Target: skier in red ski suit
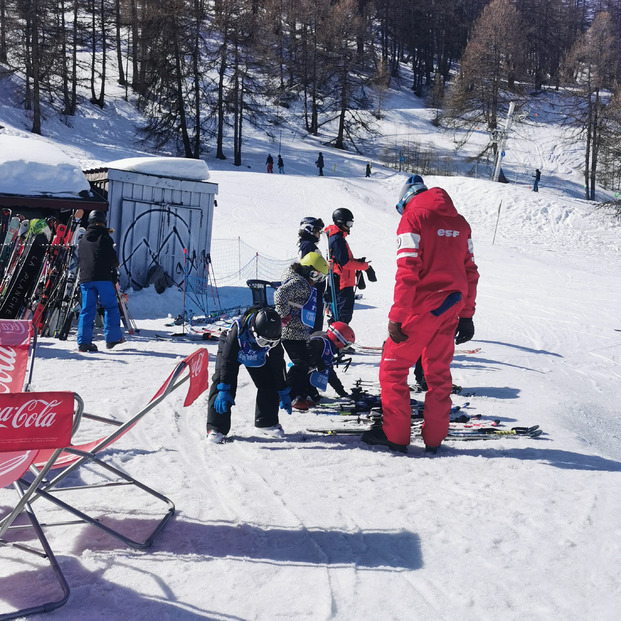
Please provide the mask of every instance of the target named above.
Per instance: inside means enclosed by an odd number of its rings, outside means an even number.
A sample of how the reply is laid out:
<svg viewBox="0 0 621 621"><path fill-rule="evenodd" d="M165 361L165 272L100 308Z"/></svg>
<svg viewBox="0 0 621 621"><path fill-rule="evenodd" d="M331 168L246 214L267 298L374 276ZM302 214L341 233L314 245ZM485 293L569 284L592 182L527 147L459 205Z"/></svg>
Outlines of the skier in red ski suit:
<svg viewBox="0 0 621 621"><path fill-rule="evenodd" d="M405 453L410 442L411 426L410 395L407 380L409 370L421 356L426 380L429 388L425 400L422 436L428 451L434 453L449 431L452 379L450 370L455 344L469 341L474 334L473 318L479 273L474 261L470 227L465 219L457 212L449 195L441 188L427 189L419 175L413 175L405 185L397 209L402 215L397 232L397 269L393 304L389 313L389 337L384 346L380 368L380 378L383 414L383 427L366 432L362 438L366 443L384 445Z"/></svg>

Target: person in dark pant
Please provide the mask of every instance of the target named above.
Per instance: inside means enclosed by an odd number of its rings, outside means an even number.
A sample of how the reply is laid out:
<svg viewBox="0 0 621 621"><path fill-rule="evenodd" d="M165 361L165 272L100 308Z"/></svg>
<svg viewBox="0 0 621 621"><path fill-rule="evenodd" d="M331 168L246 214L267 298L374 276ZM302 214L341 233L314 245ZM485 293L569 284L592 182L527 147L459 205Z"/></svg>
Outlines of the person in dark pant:
<svg viewBox="0 0 621 621"><path fill-rule="evenodd" d="M317 309L317 294L315 285L324 279L328 272L328 265L321 255L315 252L311 252L298 262L294 262L283 274L282 283L275 292L274 297L275 308L282 320L282 344L292 363L288 376L288 384L291 388L292 407L301 410L308 410L306 376L308 372L308 358L307 345L315 320Z"/></svg>
<svg viewBox="0 0 621 621"><path fill-rule="evenodd" d="M279 407L291 414L291 401L286 383L283 348L280 342L282 326L280 317L273 308L266 307L261 309L251 308L241 317L236 320L228 331L223 333L220 339L208 402L207 433L207 441L211 443L222 444L231 427L231 407L235 402L239 369L242 364L246 367L257 389L255 412L255 425L264 436L277 439L284 437L284 432L279 422L278 412Z"/></svg>
<svg viewBox="0 0 621 621"><path fill-rule="evenodd" d="M339 208L333 212L332 217L334 224L329 226L325 229L328 236L330 257L332 263L334 286L334 290L329 293L336 302L337 317L332 317L332 320L342 321L349 324L353 316L356 280L357 276L356 271L367 272L370 281L375 281L375 274L368 262L362 259L354 259L346 238L351 231L354 221L353 213L347 208Z"/></svg>
<svg viewBox="0 0 621 621"><path fill-rule="evenodd" d="M315 163L319 170L319 176L323 176L324 160L322 153L320 151L317 159Z"/></svg>
<svg viewBox="0 0 621 621"><path fill-rule="evenodd" d="M536 169L534 177L535 179L533 187L533 192L538 192L538 188L539 182L541 178L541 173L539 169Z"/></svg>
<svg viewBox="0 0 621 621"><path fill-rule="evenodd" d="M301 260L308 254L312 252L321 255L318 245L324 227L324 223L322 219L313 217L304 217L300 223L300 227L298 233L298 256ZM315 284L317 295L317 308L314 325L311 332L318 332L323 331L325 281L323 280Z"/></svg>
<svg viewBox="0 0 621 621"><path fill-rule="evenodd" d="M96 210L90 213L86 232L79 243L78 250L80 283L82 302L77 335L78 349L82 352L97 352L97 346L92 343L94 321L96 316L98 299L104 310L104 331L107 349L110 349L124 341L120 324L120 312L116 289L118 263L118 258L106 221L106 213Z"/></svg>

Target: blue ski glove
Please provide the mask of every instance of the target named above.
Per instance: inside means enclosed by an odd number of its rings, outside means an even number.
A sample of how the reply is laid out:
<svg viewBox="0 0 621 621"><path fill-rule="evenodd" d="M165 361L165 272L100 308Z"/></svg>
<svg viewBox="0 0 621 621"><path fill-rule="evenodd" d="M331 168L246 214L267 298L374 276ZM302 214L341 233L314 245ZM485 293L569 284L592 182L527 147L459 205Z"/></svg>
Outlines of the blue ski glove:
<svg viewBox="0 0 621 621"><path fill-rule="evenodd" d="M234 400L230 392L230 385L221 383L217 385L218 393L214 403L214 408L218 414L222 414L226 413L230 406L235 404Z"/></svg>
<svg viewBox="0 0 621 621"><path fill-rule="evenodd" d="M279 408L285 410L290 416L292 413L292 406L291 399L289 394L291 389L288 387L280 391L278 391L278 395L280 399Z"/></svg>

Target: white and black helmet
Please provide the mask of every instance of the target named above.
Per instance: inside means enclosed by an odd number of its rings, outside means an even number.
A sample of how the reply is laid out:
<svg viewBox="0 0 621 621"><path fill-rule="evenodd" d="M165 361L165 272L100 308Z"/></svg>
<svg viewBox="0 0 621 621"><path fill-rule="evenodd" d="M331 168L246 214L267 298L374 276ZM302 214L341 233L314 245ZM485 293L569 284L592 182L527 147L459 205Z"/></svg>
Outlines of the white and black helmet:
<svg viewBox="0 0 621 621"><path fill-rule="evenodd" d="M300 234L304 232L315 236L319 238L324 227L324 223L322 219L313 217L306 217L301 220L299 230Z"/></svg>

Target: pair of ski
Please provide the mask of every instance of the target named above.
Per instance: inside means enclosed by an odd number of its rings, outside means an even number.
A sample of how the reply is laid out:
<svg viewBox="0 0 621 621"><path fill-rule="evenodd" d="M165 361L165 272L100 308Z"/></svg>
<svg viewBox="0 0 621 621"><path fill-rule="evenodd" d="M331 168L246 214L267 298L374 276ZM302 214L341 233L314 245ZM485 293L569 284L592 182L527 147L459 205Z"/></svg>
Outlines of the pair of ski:
<svg viewBox="0 0 621 621"><path fill-rule="evenodd" d="M506 438L517 438L522 437L537 438L544 432L537 425L529 427L517 426L509 429L501 428L494 424L484 423L478 426L472 422L462 423L454 421L449 424L449 430L445 441L488 440ZM363 425L336 427L310 427L306 429L307 432L333 436L348 435L360 435L364 432L380 425L379 420L370 425ZM412 425L412 435L416 436L421 434L422 424Z"/></svg>
<svg viewBox="0 0 621 621"><path fill-rule="evenodd" d="M354 346L355 351L367 353L377 353L383 351L383 346L369 346L356 343ZM465 349L455 349L454 353L457 355L473 355L479 353L481 350L480 346L479 348Z"/></svg>
<svg viewBox="0 0 621 621"><path fill-rule="evenodd" d="M354 390L358 389L365 390L364 386L375 388L380 388L379 382L377 381L359 379L355 381L355 386ZM417 385L410 385L409 388L410 392L419 393L426 392L427 389L420 386L421 385L415 384ZM452 383L451 394L462 394L463 391L463 387ZM475 395L474 393L469 393L462 395L470 397Z"/></svg>

